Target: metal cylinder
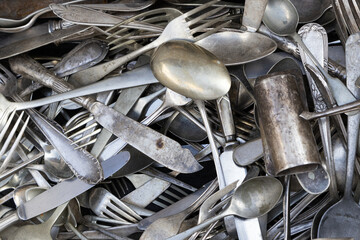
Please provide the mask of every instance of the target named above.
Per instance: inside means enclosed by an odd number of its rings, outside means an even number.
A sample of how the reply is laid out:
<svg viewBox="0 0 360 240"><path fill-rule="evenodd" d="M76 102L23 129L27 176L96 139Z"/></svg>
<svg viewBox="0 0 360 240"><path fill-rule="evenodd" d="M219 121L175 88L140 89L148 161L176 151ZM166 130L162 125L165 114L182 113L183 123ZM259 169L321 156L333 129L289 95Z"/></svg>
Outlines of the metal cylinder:
<svg viewBox="0 0 360 240"><path fill-rule="evenodd" d="M299 117L299 115L304 109L297 86L295 76L285 72L278 72L276 73L267 75L257 78L254 88L254 92L258 111L262 138L267 144L269 151L270 157L273 163L276 176L300 173L315 170L320 163L320 157L317 149L317 145L309 122Z"/></svg>

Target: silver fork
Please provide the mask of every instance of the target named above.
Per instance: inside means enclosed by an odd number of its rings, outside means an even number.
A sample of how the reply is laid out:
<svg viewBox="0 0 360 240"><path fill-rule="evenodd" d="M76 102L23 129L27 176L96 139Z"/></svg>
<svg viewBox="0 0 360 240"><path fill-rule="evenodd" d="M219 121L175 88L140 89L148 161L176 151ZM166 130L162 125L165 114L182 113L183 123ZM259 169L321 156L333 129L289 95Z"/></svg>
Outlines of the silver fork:
<svg viewBox="0 0 360 240"><path fill-rule="evenodd" d="M142 219L139 215L110 192L103 188L96 188L91 191L89 201L90 206L93 212L97 215L101 217L105 217L126 222L137 222Z"/></svg>
<svg viewBox="0 0 360 240"><path fill-rule="evenodd" d="M99 80L117 68L129 61L143 54L152 49L157 47L163 43L173 39L187 39L196 41L208 36L222 28L228 25L232 21L227 21L215 27L211 30L194 37L194 34L201 32L206 28L211 26L225 19L227 15L213 19L203 24L192 29L190 27L202 20L221 10L224 7L220 7L205 13L191 20L188 20L189 17L211 6L220 0L214 0L200 6L170 21L160 36L154 41L145 46L117 59L104 63L74 74L70 79L80 81L86 77L87 81L94 82ZM107 29L110 31L118 27L116 24L113 28ZM118 34L115 31L111 36Z"/></svg>
<svg viewBox="0 0 360 240"><path fill-rule="evenodd" d="M0 167L0 172L2 172L6 169L9 164L13 154L15 151L21 139L28 124L30 117L28 116L25 122L21 128L15 140L12 144L10 149L8 152L6 157L2 163ZM24 112L21 112L20 116L17 119L6 139L2 146L1 150L0 151L0 158L4 155L11 142L11 141L16 133L16 131L18 128L23 116ZM1 130L0 135L0 143L1 143L5 136L15 115L15 111L14 110L5 124L4 128Z"/></svg>

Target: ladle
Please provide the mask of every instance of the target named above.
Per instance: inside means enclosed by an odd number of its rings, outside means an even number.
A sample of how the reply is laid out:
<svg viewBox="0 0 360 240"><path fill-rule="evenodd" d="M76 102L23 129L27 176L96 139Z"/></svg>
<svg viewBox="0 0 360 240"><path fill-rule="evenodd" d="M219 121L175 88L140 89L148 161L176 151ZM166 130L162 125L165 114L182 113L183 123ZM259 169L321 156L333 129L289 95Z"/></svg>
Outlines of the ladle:
<svg viewBox="0 0 360 240"><path fill-rule="evenodd" d="M281 182L275 178L269 177L257 177L246 181L238 187L235 191L229 204L223 212L194 227L168 239L171 240L176 240L185 239L190 236L194 233L208 226L212 223L225 217L230 215L234 215L245 218L255 218L261 216L265 214L272 209L279 200L281 198L283 189Z"/></svg>
<svg viewBox="0 0 360 240"><path fill-rule="evenodd" d="M316 66L317 68L326 79L330 86L333 94L339 106L356 100L353 95L339 79L331 77L321 66L313 55L302 41L301 37L297 34L296 29L299 21L299 17L295 7L290 1L286 0L269 0L265 12L263 19L264 24L274 33L280 36L288 36L292 38L306 53L310 59Z"/></svg>
<svg viewBox="0 0 360 240"><path fill-rule="evenodd" d="M360 230L358 227L360 223L360 206L354 200L352 196L352 185L356 155L356 149L359 131L360 115L359 113L348 116L348 145L346 182L344 194L343 198L324 213L320 222L318 230L318 237L352 237L356 240L360 240ZM356 87L355 82L360 76L358 69L359 57L357 53L359 50L360 33L357 33L350 36L347 41L346 48L347 86L358 99L360 96L360 90Z"/></svg>

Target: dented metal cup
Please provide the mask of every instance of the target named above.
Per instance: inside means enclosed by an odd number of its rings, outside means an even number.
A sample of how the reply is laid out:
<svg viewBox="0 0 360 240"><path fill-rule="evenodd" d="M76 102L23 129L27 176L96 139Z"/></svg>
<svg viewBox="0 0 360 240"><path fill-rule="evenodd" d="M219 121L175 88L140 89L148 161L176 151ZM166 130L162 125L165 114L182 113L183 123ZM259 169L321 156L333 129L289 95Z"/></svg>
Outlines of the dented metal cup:
<svg viewBox="0 0 360 240"><path fill-rule="evenodd" d="M256 100L263 142L266 142L272 162L274 166L275 175L279 176L290 174L294 174L311 171L317 168L320 163L320 157L317 149L317 145L309 122L299 117L299 115L304 109L296 82L296 76L285 72L278 72L276 73L267 75L257 78L254 88L255 98Z"/></svg>

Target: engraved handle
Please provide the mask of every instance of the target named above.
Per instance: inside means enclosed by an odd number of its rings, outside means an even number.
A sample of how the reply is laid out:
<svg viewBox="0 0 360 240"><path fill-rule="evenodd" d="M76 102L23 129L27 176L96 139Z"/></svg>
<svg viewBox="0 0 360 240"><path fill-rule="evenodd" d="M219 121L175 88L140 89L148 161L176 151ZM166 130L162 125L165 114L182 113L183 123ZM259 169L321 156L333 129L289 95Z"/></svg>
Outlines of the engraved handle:
<svg viewBox="0 0 360 240"><path fill-rule="evenodd" d="M57 77L50 71L48 70L39 63L27 55L23 54L9 59L10 66L13 71L30 79L40 83L47 87L51 88L56 92L61 93L69 91L75 89L72 85ZM91 105L95 101L89 97L79 97L71 99L82 106L86 108Z"/></svg>

